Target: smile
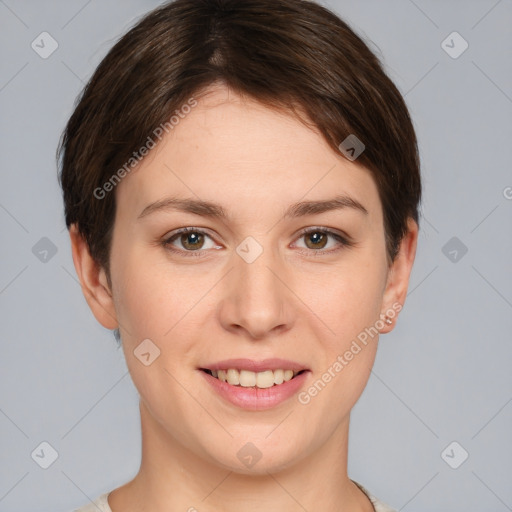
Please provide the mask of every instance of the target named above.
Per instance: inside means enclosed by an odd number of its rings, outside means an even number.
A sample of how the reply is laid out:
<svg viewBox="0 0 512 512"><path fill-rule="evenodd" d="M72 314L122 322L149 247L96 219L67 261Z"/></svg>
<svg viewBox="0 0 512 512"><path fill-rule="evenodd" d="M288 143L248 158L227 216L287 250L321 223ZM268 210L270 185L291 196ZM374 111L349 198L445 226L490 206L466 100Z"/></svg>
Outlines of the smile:
<svg viewBox="0 0 512 512"><path fill-rule="evenodd" d="M291 380L306 370L294 371L290 369L283 369L267 370L259 372L230 368L225 370L221 369L217 370L201 369L205 372L221 381L234 386L249 388L255 388L264 389L280 385Z"/></svg>

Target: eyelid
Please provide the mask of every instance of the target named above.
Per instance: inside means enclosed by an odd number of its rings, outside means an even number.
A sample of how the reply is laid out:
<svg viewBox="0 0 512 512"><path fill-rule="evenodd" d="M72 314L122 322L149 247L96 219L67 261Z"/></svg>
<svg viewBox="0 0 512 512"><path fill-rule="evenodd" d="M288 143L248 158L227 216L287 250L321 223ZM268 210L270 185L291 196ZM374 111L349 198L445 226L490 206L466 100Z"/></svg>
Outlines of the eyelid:
<svg viewBox="0 0 512 512"><path fill-rule="evenodd" d="M334 229L320 226L311 226L302 229L296 234L294 240L296 240L308 234L317 232L325 234L337 240L339 247L332 249L326 250L318 249L320 250L298 248L301 252L305 252L316 255L329 254L354 245L352 239L344 233ZM167 250L187 256L201 257L203 254L211 249L201 249L190 251L180 249L176 249L171 245L175 238L182 234L191 232L195 233L199 233L208 237L213 240L213 237L203 228L197 228L190 226L176 230L169 236L165 236L162 244Z"/></svg>
<svg viewBox="0 0 512 512"><path fill-rule="evenodd" d="M318 232L325 233L331 235L335 235L342 239L348 243L352 242L351 241L351 237L342 231L341 230L337 230L333 228L329 228L324 226L312 226L305 228L301 229L295 237L300 237L307 234L314 232Z"/></svg>
<svg viewBox="0 0 512 512"><path fill-rule="evenodd" d="M187 227L183 228L173 231L171 235L166 235L161 243L165 249L171 252L186 256L198 257L202 257L205 255L203 253L211 249L200 249L193 251L189 251L181 249L177 249L172 246L173 239L177 239L181 235L185 233L199 233L208 237L213 241L213 237L203 228L196 228L192 226Z"/></svg>
<svg viewBox="0 0 512 512"><path fill-rule="evenodd" d="M326 250L318 249L320 250L298 248L300 251L317 256L332 254L346 248L352 247L354 245L354 241L345 233L341 231L321 226L310 226L299 231L295 238L299 239L311 233L321 233L335 239L338 243L338 247L333 248Z"/></svg>

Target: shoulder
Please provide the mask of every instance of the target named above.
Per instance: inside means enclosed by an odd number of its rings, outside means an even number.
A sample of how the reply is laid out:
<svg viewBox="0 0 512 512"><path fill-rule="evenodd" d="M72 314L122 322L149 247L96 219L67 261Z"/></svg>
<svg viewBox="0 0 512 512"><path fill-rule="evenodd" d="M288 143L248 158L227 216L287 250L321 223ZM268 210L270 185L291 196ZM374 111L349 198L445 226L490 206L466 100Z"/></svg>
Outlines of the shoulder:
<svg viewBox="0 0 512 512"><path fill-rule="evenodd" d="M101 495L92 502L78 509L76 509L72 512L112 512L110 507L108 503L108 497L109 493L108 492Z"/></svg>
<svg viewBox="0 0 512 512"><path fill-rule="evenodd" d="M377 498L370 492L364 487L356 481L352 480L369 498L376 512L397 512L397 511Z"/></svg>
<svg viewBox="0 0 512 512"><path fill-rule="evenodd" d="M104 493L92 502L78 509L76 509L72 512L112 512L112 511L108 503L108 497L109 493ZM397 511L377 498L363 486L354 480L353 481L368 497L373 505L376 512L395 512Z"/></svg>

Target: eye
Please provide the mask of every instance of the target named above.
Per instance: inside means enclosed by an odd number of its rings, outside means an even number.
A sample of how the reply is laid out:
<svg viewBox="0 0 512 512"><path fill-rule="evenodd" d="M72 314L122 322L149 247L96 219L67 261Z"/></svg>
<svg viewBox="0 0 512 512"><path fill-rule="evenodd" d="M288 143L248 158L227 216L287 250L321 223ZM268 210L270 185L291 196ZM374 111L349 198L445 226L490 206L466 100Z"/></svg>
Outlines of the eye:
<svg viewBox="0 0 512 512"><path fill-rule="evenodd" d="M306 250L307 248L314 252L326 253L330 253L352 245L352 243L348 238L330 230L323 228L308 228L300 233L299 240L304 238ZM329 247L329 237L333 242ZM326 248L327 246L329 250L322 250Z"/></svg>
<svg viewBox="0 0 512 512"><path fill-rule="evenodd" d="M187 256L200 256L200 252L207 249L216 248L220 248L214 244L210 236L205 232L196 228L190 227L181 229L163 241L163 246L174 252L178 252ZM181 248L176 249L174 245L175 241L180 244ZM205 240L206 238L210 240L210 244L205 244ZM199 254L189 254L196 252Z"/></svg>
<svg viewBox="0 0 512 512"><path fill-rule="evenodd" d="M163 241L162 244L166 249L184 256L191 256L200 257L204 256L204 251L213 248L219 249L222 247L215 244L210 236L204 231L200 229L192 227L187 227L179 230ZM305 239L305 246L306 252L311 253L325 254L335 252L343 248L352 246L353 244L348 238L328 229L314 227L303 230L299 235L299 239ZM205 240L210 240L210 243L205 245ZM176 248L176 243L180 244L181 247ZM329 247L329 241L333 242ZM324 250L327 246L328 250Z"/></svg>

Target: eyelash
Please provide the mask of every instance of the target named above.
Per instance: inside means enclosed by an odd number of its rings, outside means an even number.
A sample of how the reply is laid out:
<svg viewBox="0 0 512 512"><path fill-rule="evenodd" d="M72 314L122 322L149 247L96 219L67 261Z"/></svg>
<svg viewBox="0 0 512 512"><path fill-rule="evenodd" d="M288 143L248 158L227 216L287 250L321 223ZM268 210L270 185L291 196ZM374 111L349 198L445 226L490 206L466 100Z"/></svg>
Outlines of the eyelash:
<svg viewBox="0 0 512 512"><path fill-rule="evenodd" d="M342 236L337 233L325 228L314 227L312 228L306 228L299 233L298 239L312 233L319 233L330 236L339 242L340 246L331 250L299 249L303 252L311 253L315 256L320 256L334 253L346 247L350 247L355 244L347 238ZM162 245L168 250L174 253L188 257L204 257L203 253L209 249L202 249L191 251L172 248L172 242L184 233L197 233L208 236L210 238L212 237L203 230L191 227L187 227L179 230L171 236L162 241Z"/></svg>

